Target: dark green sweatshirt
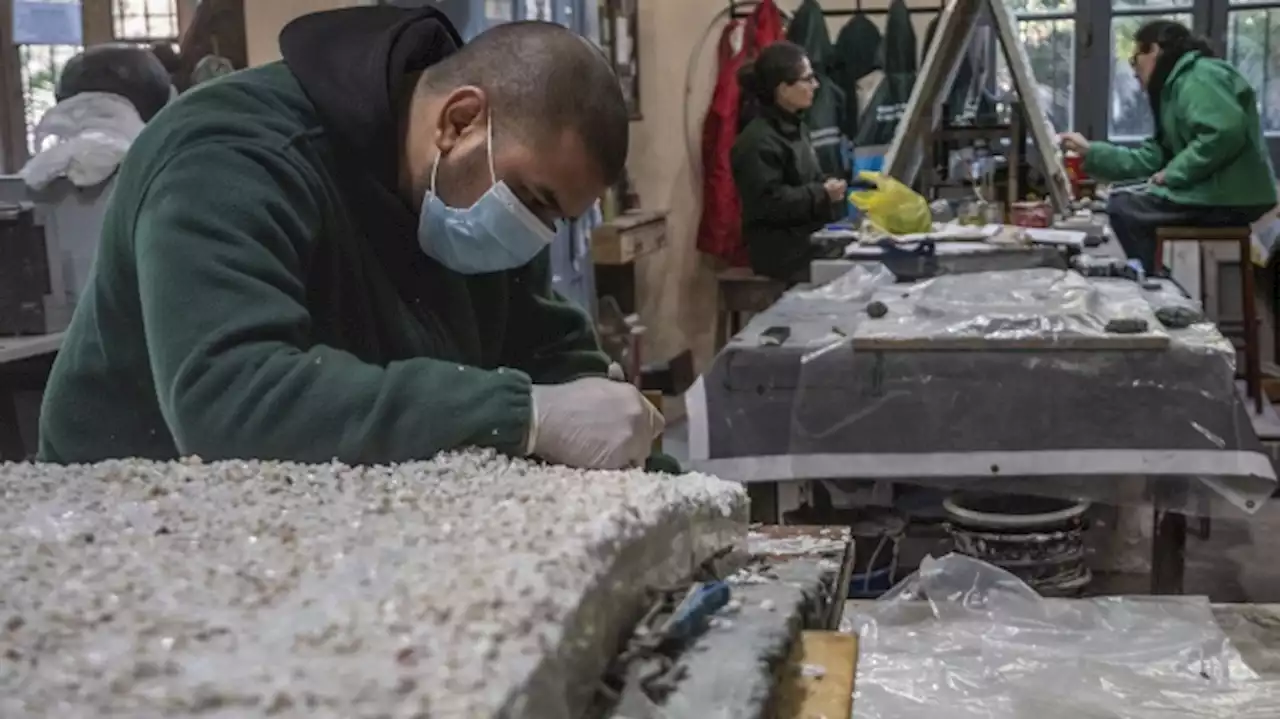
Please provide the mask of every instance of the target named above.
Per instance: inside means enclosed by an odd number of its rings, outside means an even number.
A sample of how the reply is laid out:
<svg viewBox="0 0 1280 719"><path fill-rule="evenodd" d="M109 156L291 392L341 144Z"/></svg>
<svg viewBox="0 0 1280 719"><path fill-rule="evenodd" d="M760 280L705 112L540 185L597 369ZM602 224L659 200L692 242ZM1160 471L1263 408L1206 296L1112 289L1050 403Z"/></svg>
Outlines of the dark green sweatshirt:
<svg viewBox="0 0 1280 719"><path fill-rule="evenodd" d="M530 385L605 374L608 366L585 314L550 291L547 253L520 270L466 278L435 265L419 279L434 301L412 309L390 279L388 267L354 217L331 134L288 66L278 63L219 79L184 95L148 124L122 164L106 217L94 276L75 314L46 392L41 419L40 458L47 461L88 462L117 457L173 458L179 456L383 463L425 458L442 450L474 445L522 455L530 422Z"/></svg>

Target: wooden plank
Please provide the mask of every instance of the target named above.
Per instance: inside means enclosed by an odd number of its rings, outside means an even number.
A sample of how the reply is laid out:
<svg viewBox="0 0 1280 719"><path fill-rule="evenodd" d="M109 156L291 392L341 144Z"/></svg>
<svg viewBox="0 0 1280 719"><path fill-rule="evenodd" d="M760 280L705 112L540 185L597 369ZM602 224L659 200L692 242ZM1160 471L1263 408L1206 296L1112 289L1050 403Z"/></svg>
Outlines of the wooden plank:
<svg viewBox="0 0 1280 719"><path fill-rule="evenodd" d="M1013 351L1017 350L1036 351L1055 350L1072 351L1156 351L1167 349L1170 340L1167 335L1147 333L1143 334L1094 336L1024 337L997 338L983 337L920 337L854 336L852 348L856 351ZM859 328L867 327L870 320Z"/></svg>
<svg viewBox="0 0 1280 719"><path fill-rule="evenodd" d="M664 422L665 418L663 396L660 391L646 390L641 392L647 401L648 400L660 414L664 415ZM661 453L663 445L662 440L662 435L660 432L653 440L651 448L653 452ZM637 383L640 378L636 378Z"/></svg>
<svg viewBox="0 0 1280 719"><path fill-rule="evenodd" d="M952 0L943 11L938 21L936 40L927 54L904 113L885 157L885 173L909 185L915 183L925 153L920 141L930 141L929 133L936 129L946 95L953 85L962 54L967 51L982 11L989 6L994 22L997 41L1003 48L1024 117L1043 167L1048 174L1051 198L1059 211L1065 211L1070 203L1070 188L1064 167L1055 150L1055 142L1044 118L1027 54L1016 32L1016 22L1002 0Z"/></svg>
<svg viewBox="0 0 1280 719"><path fill-rule="evenodd" d="M941 107L958 71L960 56L967 48L986 0L953 0L946 5L938 19L936 37L924 59L920 72L914 84L902 119L898 124L884 160L884 172L907 184L913 184L922 162L927 131L932 130L934 120L942 116Z"/></svg>
<svg viewBox="0 0 1280 719"><path fill-rule="evenodd" d="M657 251L665 245L667 231L666 212L634 211L620 216L591 230L591 249L593 263L603 265L622 265L630 263L641 257Z"/></svg>
<svg viewBox="0 0 1280 719"><path fill-rule="evenodd" d="M176 0L175 7L177 17L178 37L181 37L188 27L190 27L195 16L199 2L199 0Z"/></svg>
<svg viewBox="0 0 1280 719"><path fill-rule="evenodd" d="M1025 47L1018 35L1017 22L1008 6L1001 0L983 0L990 6L998 40L1003 49L1028 129L1042 163L1042 168L1048 175L1051 199L1058 211L1065 212L1069 209L1071 200L1071 189L1062 160L1056 150L1056 141L1046 121L1047 116L1041 105L1036 82Z"/></svg>
<svg viewBox="0 0 1280 719"><path fill-rule="evenodd" d="M112 4L112 0L82 0L82 44L86 47L115 42Z"/></svg>
<svg viewBox="0 0 1280 719"><path fill-rule="evenodd" d="M17 173L28 159L25 112L19 47L14 43L13 28L13 0L0 0L0 173Z"/></svg>
<svg viewBox="0 0 1280 719"><path fill-rule="evenodd" d="M853 709L853 696L858 657L858 639L856 635L827 631L804 631L795 644L781 684L777 716L781 719L829 719L851 717Z"/></svg>

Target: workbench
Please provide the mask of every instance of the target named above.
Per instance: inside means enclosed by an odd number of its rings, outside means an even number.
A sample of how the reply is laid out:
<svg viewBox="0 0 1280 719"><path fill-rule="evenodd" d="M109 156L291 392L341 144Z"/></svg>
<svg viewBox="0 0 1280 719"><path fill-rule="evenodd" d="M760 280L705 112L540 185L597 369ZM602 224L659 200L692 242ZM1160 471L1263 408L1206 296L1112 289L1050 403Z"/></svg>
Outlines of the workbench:
<svg viewBox="0 0 1280 719"><path fill-rule="evenodd" d="M20 461L28 455L30 442L24 440L22 418L30 413L20 410L20 403L38 405L46 384L53 360L62 344L64 332L50 334L13 337L0 337L0 461ZM34 398L30 404L22 401L27 397Z"/></svg>
<svg viewBox="0 0 1280 719"><path fill-rule="evenodd" d="M1150 304L1141 313L1151 332L1128 335L1067 331L1048 315L1020 314L1015 303L1041 296L1052 283L1013 292L969 287L961 303L971 303L972 317L952 317L956 332L935 321L952 312L960 295L939 295L926 302L919 287L971 281L952 276L913 285L857 287L857 276L822 287L794 290L758 317L725 349L689 395L690 467L769 490L753 492L757 520L780 521L788 510L817 503L815 486L844 490L848 501L884 503L896 484L978 489L1017 494L1082 495L1106 504L1133 503L1125 477L1142 477L1158 517L1153 556L1153 591L1179 593L1187 513L1253 511L1275 488L1275 472L1235 394L1233 348L1211 323L1166 331L1148 312L1187 300L1174 284L1161 280L1146 290L1127 280L1089 279L1108 305ZM890 332L876 331L865 309L874 301L886 305L892 318L921 313L932 331L902 325ZM1001 338L984 335L978 326L998 327L1003 322L1023 325ZM779 345L767 340L767 330L787 326L790 336ZM987 273L997 277L1051 269ZM985 300L1001 306L980 309Z"/></svg>

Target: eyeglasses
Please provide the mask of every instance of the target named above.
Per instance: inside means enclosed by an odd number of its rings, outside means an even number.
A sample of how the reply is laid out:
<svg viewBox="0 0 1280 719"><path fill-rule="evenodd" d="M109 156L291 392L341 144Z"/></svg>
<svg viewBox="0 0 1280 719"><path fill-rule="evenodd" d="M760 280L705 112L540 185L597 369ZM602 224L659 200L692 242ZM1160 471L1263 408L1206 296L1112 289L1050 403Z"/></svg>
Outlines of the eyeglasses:
<svg viewBox="0 0 1280 719"><path fill-rule="evenodd" d="M796 79L793 84L816 84L817 80L816 76L813 72L809 72Z"/></svg>

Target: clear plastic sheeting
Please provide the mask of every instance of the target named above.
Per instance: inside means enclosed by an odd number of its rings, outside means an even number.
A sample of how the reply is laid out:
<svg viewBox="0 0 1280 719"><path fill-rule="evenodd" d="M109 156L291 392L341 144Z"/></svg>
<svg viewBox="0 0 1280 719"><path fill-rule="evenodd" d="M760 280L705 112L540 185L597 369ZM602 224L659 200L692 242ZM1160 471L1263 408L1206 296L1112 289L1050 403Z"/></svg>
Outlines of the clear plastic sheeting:
<svg viewBox="0 0 1280 719"><path fill-rule="evenodd" d="M830 301L841 303L869 300L876 291L893 285L896 280L895 275L879 262L854 264L848 271L829 283L815 288L794 290L793 296L801 302Z"/></svg>
<svg viewBox="0 0 1280 719"><path fill-rule="evenodd" d="M901 287L878 287L869 300L883 304L884 314L875 318L870 306L852 341L873 340L891 343L926 341L941 349L953 340L980 340L989 346L1004 344L1047 346L1082 343L1092 346L1163 348L1170 342L1141 288L1133 282L1095 283L1076 273L1045 268L942 276Z"/></svg>
<svg viewBox="0 0 1280 719"><path fill-rule="evenodd" d="M892 283L884 270L860 266L824 287L792 291L752 320L729 344L689 395L691 467L740 482L818 480L830 489L845 480L879 480L903 484L1088 500L1115 505L1149 505L1199 514L1234 514L1257 511L1276 488L1275 472L1237 395L1234 348L1171 281L1084 276L1074 271L1045 268L952 274L912 283ZM841 492L829 491L813 501L837 505Z"/></svg>
<svg viewBox="0 0 1280 719"><path fill-rule="evenodd" d="M861 719L1273 719L1280 715L1280 682L1259 677L1247 664L1216 623L1206 598L1144 598L1044 599L1006 571L954 553L940 559L926 558L918 572L860 613L845 612L842 629L861 636L853 715Z"/></svg>

